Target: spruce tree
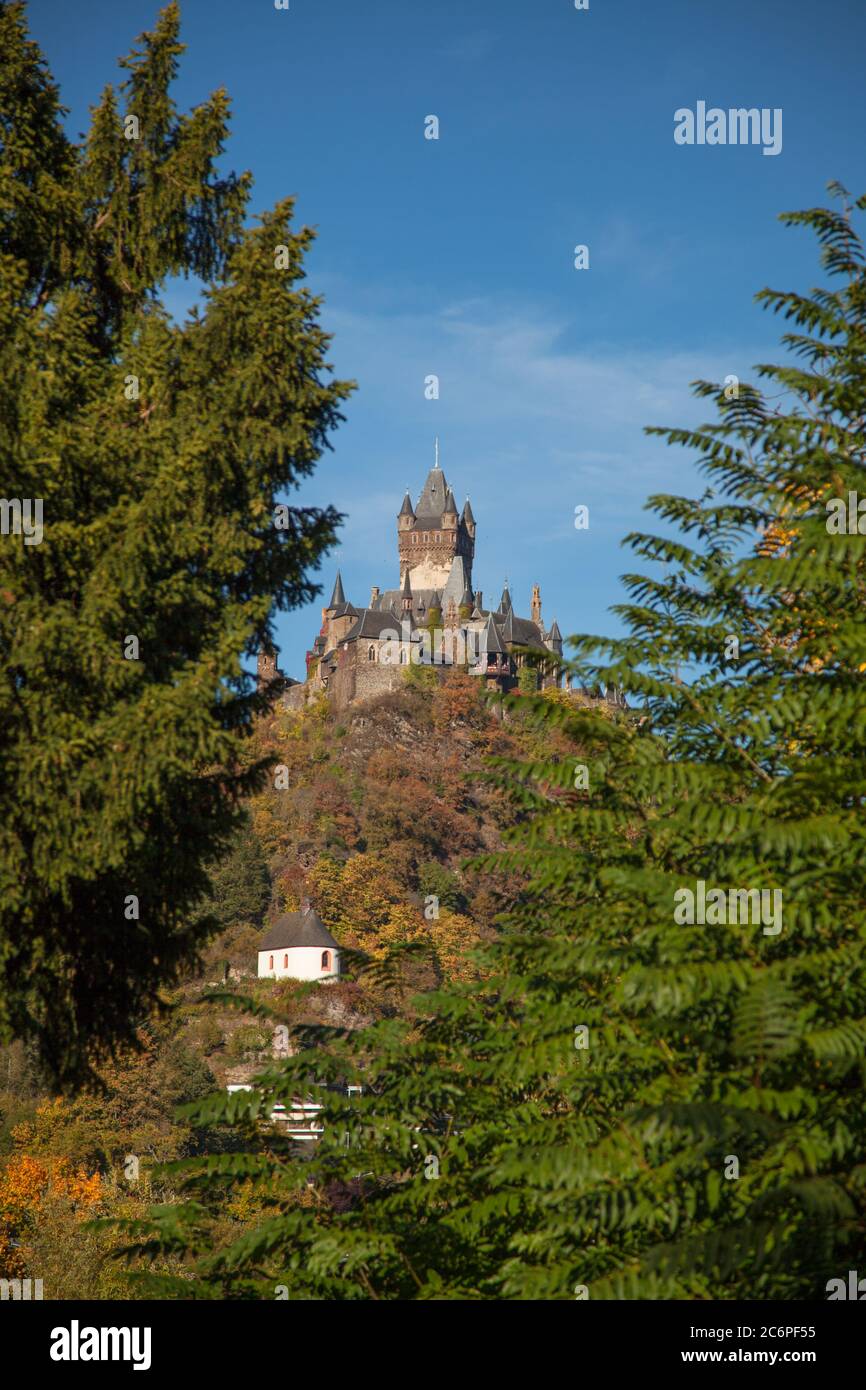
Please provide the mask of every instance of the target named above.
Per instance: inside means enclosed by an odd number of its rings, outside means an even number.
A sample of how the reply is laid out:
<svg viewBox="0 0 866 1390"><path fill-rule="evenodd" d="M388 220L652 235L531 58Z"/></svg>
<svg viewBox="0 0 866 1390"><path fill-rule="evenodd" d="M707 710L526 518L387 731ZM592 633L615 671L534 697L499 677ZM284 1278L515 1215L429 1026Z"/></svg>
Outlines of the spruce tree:
<svg viewBox="0 0 866 1390"><path fill-rule="evenodd" d="M220 173L229 117L228 95L220 90L188 114L177 112L170 93L180 54L178 5L169 4L123 64L125 81L103 90L83 145L67 138L57 88L27 31L22 4L0 2L0 208L0 443L3 503L0 582L0 1037L31 1037L61 1085L82 1079L93 1060L134 1035L137 1022L195 956L210 927L197 906L208 888L207 866L230 840L240 798L256 784L260 769L243 748L254 714L266 705L242 663L271 637L271 613L308 601L318 592L309 575L335 537L336 511L288 505L284 500L319 460L351 386L331 379L318 299L300 284L312 232L293 229L291 199L247 224L251 178ZM175 324L164 305L165 285L175 276L197 277L203 288L202 308Z"/></svg>
<svg viewBox="0 0 866 1390"><path fill-rule="evenodd" d="M628 692L629 709L541 695L511 701L517 715L569 734L572 756L540 755L492 769L524 814L493 865L528 876L524 895L481 960L482 981L416 1000L420 1021L389 1020L347 1038L318 1032L315 1047L264 1073L261 1097L212 1098L202 1117L249 1115L326 1081L362 1081L367 1094L353 1102L321 1088L325 1133L309 1162L278 1164L261 1151L209 1162L189 1175L199 1204L157 1215L151 1250L200 1250L201 1292L268 1293L282 1283L292 1298L819 1298L861 1257L866 1144L866 986L863 893L866 720L863 538L857 506L866 486L866 259L847 194L835 188L843 204L784 217L816 232L832 284L805 295L766 290L757 298L789 321L784 365L758 367L758 386L695 386L717 406L717 420L697 430L660 430L669 443L698 451L709 485L702 497L654 496L649 505L678 535L632 534L628 543L653 572L627 575L621 639L575 638L572 671L590 686L611 685ZM252 1181L267 1214L228 1251L204 1255L208 1213L222 1184ZM686 891L696 898L704 891L771 894L756 921L750 899L685 920Z"/></svg>

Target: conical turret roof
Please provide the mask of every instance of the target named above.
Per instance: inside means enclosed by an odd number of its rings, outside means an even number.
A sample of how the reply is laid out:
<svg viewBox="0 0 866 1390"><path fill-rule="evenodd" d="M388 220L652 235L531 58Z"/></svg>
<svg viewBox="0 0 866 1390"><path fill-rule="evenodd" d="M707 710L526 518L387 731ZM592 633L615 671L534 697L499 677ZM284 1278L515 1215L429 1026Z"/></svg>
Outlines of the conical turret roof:
<svg viewBox="0 0 866 1390"><path fill-rule="evenodd" d="M328 608L333 609L345 605L347 601L345 597L340 570L337 574L331 599Z"/></svg>
<svg viewBox="0 0 866 1390"><path fill-rule="evenodd" d="M488 617L487 622L482 635L482 650L491 653L504 653L505 649L503 645L491 613Z"/></svg>

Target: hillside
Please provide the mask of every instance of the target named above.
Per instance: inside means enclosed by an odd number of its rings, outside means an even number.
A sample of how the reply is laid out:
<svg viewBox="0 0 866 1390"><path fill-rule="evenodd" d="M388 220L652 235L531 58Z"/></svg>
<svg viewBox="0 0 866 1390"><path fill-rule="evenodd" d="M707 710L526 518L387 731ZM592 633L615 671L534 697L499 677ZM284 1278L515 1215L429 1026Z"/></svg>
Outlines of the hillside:
<svg viewBox="0 0 866 1390"><path fill-rule="evenodd" d="M489 758L532 750L533 733L525 720L484 703L477 680L456 672L443 685L412 669L404 688L335 716L322 700L299 715L278 704L256 729L249 756L273 755L278 761L262 790L249 802L245 826L213 873L212 911L220 924L197 970L166 995L163 1015L139 1021L139 1050L101 1069L102 1093L60 1099L48 1090L30 1054L20 1043L0 1049L0 1277L15 1277L37 1262L58 1296L116 1297L121 1276L106 1256L121 1241L112 1234L82 1236L81 1223L95 1215L142 1216L149 1201L176 1198L171 1180L154 1176L154 1165L237 1143L219 1129L196 1129L176 1116L176 1107L256 1071L272 1055L272 1024L243 1007L244 998L271 1007L289 1023L361 1028L375 1019L411 1012L411 995L473 970L466 953L495 930L494 920L520 886L473 870L465 861L496 846L515 813L489 779ZM347 955L344 978L328 986L255 978L257 941L270 921L308 896ZM357 974L355 951L375 960L398 945L414 945L398 975ZM226 1242L250 1212L226 1211ZM216 986L222 999L206 1001Z"/></svg>

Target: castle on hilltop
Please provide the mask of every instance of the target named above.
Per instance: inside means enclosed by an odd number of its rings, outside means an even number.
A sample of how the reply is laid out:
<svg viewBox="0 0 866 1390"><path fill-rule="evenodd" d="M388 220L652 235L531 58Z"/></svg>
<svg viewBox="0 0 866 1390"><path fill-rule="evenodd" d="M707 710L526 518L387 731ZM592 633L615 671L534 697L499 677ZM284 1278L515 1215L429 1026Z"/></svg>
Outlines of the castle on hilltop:
<svg viewBox="0 0 866 1390"><path fill-rule="evenodd" d="M443 672L459 667L482 680L486 686L507 692L515 688L525 666L534 673L524 681L542 688L561 683L556 660L562 656L562 638L555 619L548 629L542 618L540 586L533 585L528 619L515 615L507 579L497 606L485 609L482 590L473 588L476 524L468 497L460 513L440 465L437 440L435 461L414 507L408 489L397 517L399 587L383 590L373 585L368 605L360 609L348 601L338 572L329 605L322 609L322 626L306 656L306 679L301 683L284 678L283 702L300 709L314 693L324 692L337 709L399 687L408 664L428 664ZM262 685L280 678L275 651L259 654L258 673ZM527 663L526 648L536 653L535 661Z"/></svg>

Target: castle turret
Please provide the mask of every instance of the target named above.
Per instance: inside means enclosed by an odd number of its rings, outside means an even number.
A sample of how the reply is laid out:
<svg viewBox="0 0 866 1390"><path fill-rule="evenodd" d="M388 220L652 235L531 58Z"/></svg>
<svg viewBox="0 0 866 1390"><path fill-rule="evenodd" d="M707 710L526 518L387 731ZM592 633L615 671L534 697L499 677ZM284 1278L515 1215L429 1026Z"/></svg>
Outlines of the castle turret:
<svg viewBox="0 0 866 1390"><path fill-rule="evenodd" d="M346 599L340 572L338 571L330 603L325 611L326 645L329 650L334 649L345 637L360 613Z"/></svg>
<svg viewBox="0 0 866 1390"><path fill-rule="evenodd" d="M540 627L542 622L541 611L541 603L540 586L536 583L532 588L531 604L530 611L532 620Z"/></svg>
<svg viewBox="0 0 866 1390"><path fill-rule="evenodd" d="M337 574L332 595L327 611L329 613L346 605L346 600L343 588L340 570Z"/></svg>
<svg viewBox="0 0 866 1390"><path fill-rule="evenodd" d="M401 592L401 610L407 616L411 615L413 607L413 598L410 579L410 573L407 567L405 574Z"/></svg>
<svg viewBox="0 0 866 1390"><path fill-rule="evenodd" d="M462 514L462 521L470 538L474 540L476 527L475 519L471 507L469 498L467 495Z"/></svg>
<svg viewBox="0 0 866 1390"><path fill-rule="evenodd" d="M408 487L400 510L397 517L398 533L411 530L415 522L415 512L412 505Z"/></svg>

